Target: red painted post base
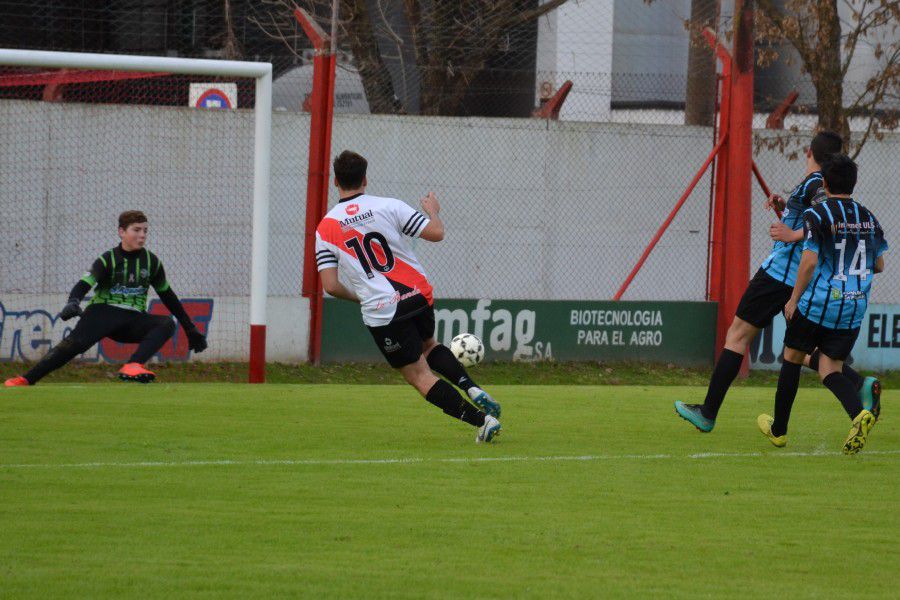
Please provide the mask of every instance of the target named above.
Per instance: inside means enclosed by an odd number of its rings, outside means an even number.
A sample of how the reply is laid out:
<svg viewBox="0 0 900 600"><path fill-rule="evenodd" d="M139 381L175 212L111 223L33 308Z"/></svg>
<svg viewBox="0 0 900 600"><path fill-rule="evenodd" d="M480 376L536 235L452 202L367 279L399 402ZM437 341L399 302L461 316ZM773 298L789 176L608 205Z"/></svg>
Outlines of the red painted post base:
<svg viewBox="0 0 900 600"><path fill-rule="evenodd" d="M265 383L265 359L266 337L266 325L255 325L251 324L250 339L249 383Z"/></svg>

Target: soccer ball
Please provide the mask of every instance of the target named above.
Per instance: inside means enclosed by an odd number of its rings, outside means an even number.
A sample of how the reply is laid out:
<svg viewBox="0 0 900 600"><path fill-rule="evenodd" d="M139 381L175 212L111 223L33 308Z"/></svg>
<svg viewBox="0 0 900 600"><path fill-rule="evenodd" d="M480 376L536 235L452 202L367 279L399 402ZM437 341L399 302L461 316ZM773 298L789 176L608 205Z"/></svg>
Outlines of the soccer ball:
<svg viewBox="0 0 900 600"><path fill-rule="evenodd" d="M482 361L484 357L484 346L481 340L477 337L469 333L463 333L454 337L451 342L450 349L453 354L464 367L471 367L476 365Z"/></svg>

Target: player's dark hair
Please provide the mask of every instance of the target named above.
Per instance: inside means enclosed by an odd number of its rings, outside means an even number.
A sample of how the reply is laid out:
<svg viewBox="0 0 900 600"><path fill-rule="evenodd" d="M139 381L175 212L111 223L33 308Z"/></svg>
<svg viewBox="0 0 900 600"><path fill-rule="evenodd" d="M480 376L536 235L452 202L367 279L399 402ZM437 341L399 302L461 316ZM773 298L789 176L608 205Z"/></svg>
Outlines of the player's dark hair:
<svg viewBox="0 0 900 600"><path fill-rule="evenodd" d="M832 194L852 194L857 181L857 173L858 169L856 163L845 154L834 154L822 166L822 174L828 191Z"/></svg>
<svg viewBox="0 0 900 600"><path fill-rule="evenodd" d="M338 156L334 159L333 164L335 179L340 188L346 190L351 190L359 188L362 184L366 176L367 166L367 160L359 154L349 150L345 150Z"/></svg>
<svg viewBox="0 0 900 600"><path fill-rule="evenodd" d="M810 145L810 150L816 163L822 165L832 155L842 152L843 145L843 141L839 134L831 131L821 131L815 135Z"/></svg>
<svg viewBox="0 0 900 600"><path fill-rule="evenodd" d="M126 229L132 224L139 223L147 223L148 220L145 214L141 211L134 210L130 210L121 213L118 218L119 228Z"/></svg>

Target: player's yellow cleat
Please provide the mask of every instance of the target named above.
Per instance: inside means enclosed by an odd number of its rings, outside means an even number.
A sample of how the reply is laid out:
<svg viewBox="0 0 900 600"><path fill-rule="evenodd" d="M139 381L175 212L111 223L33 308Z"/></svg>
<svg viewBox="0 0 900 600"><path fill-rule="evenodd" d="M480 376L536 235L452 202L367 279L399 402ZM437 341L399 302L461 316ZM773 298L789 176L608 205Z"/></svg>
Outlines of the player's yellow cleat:
<svg viewBox="0 0 900 600"><path fill-rule="evenodd" d="M772 432L771 427L774 422L774 418L766 414L760 414L757 419L757 423L760 430L769 440L773 445L780 448L786 446L787 442L786 435L776 436Z"/></svg>
<svg viewBox="0 0 900 600"><path fill-rule="evenodd" d="M864 409L854 418L851 429L843 447L844 454L855 454L865 446L868 434L874 425L876 420L874 415L868 410Z"/></svg>

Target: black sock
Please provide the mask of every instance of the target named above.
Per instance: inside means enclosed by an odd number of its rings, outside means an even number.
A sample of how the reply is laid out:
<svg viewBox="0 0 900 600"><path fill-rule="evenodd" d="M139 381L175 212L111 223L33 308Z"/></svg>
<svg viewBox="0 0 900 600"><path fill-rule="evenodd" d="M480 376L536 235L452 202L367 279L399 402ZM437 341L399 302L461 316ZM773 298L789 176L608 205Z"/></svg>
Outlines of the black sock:
<svg viewBox="0 0 900 600"><path fill-rule="evenodd" d="M771 428L773 435L782 436L786 434L791 411L797 393L802 365L784 361L781 368L775 398L774 421Z"/></svg>
<svg viewBox="0 0 900 600"><path fill-rule="evenodd" d="M864 381L864 377L862 376L845 362L843 362L842 374L850 380L857 390L861 389L862 385ZM817 372L819 367L820 352L817 348L810 356L809 364L809 368Z"/></svg>
<svg viewBox="0 0 900 600"><path fill-rule="evenodd" d="M739 372L744 355L725 348L722 352L716 364L711 377L706 398L701 410L703 416L709 419L715 419L731 384Z"/></svg>
<svg viewBox="0 0 900 600"><path fill-rule="evenodd" d="M458 361L449 348L441 344L437 344L429 353L426 359L430 368L464 391L468 391L471 387L477 387L477 385L469 376L465 369Z"/></svg>
<svg viewBox="0 0 900 600"><path fill-rule="evenodd" d="M31 384L35 384L49 373L62 367L78 355L84 352L93 345L74 339L71 336L64 339L42 358L37 364L24 374L25 379Z"/></svg>
<svg viewBox="0 0 900 600"><path fill-rule="evenodd" d="M823 379L823 384L838 398L851 420L855 418L863 409L858 393L851 380L841 373L834 372L830 374Z"/></svg>
<svg viewBox="0 0 900 600"><path fill-rule="evenodd" d="M862 376L845 362L844 361L842 369L842 373L854 386L857 391L861 389L864 381L864 377Z"/></svg>
<svg viewBox="0 0 900 600"><path fill-rule="evenodd" d="M476 427L480 427L484 424L485 414L472 405L464 398L446 381L439 379L426 394L426 400L442 409L444 413Z"/></svg>

